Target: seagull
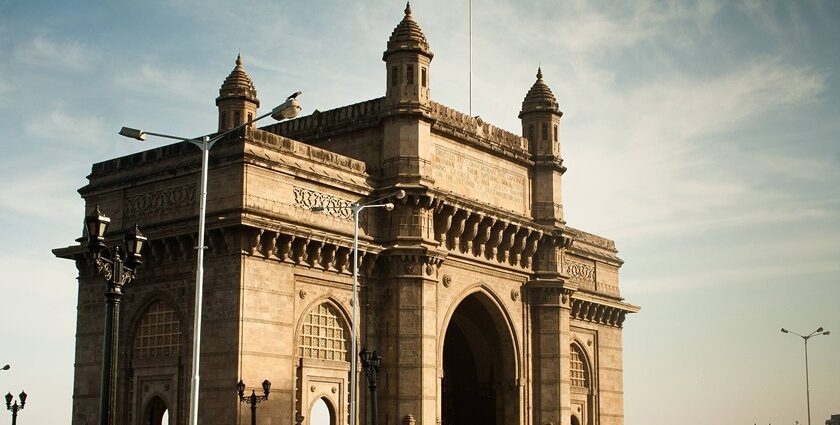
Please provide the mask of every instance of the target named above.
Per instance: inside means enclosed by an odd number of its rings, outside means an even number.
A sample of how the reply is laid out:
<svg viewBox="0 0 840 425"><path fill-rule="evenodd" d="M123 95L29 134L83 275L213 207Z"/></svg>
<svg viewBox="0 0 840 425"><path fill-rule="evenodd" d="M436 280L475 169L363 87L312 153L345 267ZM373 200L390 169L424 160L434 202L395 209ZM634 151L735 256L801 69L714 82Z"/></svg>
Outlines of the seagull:
<svg viewBox="0 0 840 425"><path fill-rule="evenodd" d="M287 99L288 100L295 99L300 95L302 94L302 91L298 91L290 95Z"/></svg>

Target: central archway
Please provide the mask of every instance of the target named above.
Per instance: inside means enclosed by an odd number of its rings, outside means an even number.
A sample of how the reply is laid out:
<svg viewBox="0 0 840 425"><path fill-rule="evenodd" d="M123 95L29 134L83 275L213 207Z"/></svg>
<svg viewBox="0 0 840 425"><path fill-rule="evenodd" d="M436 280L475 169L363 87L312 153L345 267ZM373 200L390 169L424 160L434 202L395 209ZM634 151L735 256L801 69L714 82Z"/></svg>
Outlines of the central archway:
<svg viewBox="0 0 840 425"><path fill-rule="evenodd" d="M442 354L443 375L441 383L441 415L442 425L470 424L483 425L511 425L519 423L519 391L515 384L517 373L513 339L509 325L496 303L484 292L475 292L462 300L452 314L446 329Z"/></svg>

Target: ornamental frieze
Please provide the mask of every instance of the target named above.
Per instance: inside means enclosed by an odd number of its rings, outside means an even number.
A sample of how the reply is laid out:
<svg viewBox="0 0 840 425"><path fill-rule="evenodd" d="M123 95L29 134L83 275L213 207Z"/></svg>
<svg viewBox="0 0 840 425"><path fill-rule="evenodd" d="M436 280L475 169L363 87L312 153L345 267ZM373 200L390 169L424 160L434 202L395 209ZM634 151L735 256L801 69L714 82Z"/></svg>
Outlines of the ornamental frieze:
<svg viewBox="0 0 840 425"><path fill-rule="evenodd" d="M590 265L574 261L566 260L566 274L572 277L588 281L595 281L595 267Z"/></svg>
<svg viewBox="0 0 840 425"><path fill-rule="evenodd" d="M351 208L352 202L344 199L323 193L299 187L293 188L295 206L304 209L310 210L314 207L324 207L323 214L334 217L346 220L353 220L353 215Z"/></svg>
<svg viewBox="0 0 840 425"><path fill-rule="evenodd" d="M165 212L186 207L192 207L196 205L195 199L196 187L193 183L172 188L128 197L125 198L125 212L128 217L137 217L153 215L159 215Z"/></svg>

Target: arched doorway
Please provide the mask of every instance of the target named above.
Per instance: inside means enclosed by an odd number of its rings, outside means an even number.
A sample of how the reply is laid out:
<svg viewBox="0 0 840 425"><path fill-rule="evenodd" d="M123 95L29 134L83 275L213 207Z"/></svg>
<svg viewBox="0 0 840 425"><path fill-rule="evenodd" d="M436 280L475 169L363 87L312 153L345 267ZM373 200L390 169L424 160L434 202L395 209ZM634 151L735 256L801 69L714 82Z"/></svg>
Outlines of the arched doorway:
<svg viewBox="0 0 840 425"><path fill-rule="evenodd" d="M336 424L334 411L328 402L323 398L319 398L313 405L310 412L310 425L334 425Z"/></svg>
<svg viewBox="0 0 840 425"><path fill-rule="evenodd" d="M147 425L169 425L169 418L168 409L166 404L161 397L154 396L147 404L142 424Z"/></svg>
<svg viewBox="0 0 840 425"><path fill-rule="evenodd" d="M508 325L495 303L485 293L477 292L466 297L453 312L446 330L443 349L443 378L441 383L442 405L442 425L472 424L479 425L511 425L517 423L519 403L517 388L513 385L516 377L516 367L514 345Z"/></svg>

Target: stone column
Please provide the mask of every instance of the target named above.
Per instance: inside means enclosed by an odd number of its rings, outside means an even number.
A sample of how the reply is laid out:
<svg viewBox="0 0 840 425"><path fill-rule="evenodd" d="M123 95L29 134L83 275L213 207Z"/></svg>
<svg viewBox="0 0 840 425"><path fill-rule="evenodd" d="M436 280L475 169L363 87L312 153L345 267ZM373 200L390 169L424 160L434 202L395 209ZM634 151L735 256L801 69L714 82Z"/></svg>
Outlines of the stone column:
<svg viewBox="0 0 840 425"><path fill-rule="evenodd" d="M561 280L553 281L532 281L527 284L528 300L531 305L533 332L532 336L533 356L533 412L535 425L544 425L550 423L554 425L570 425L571 408L570 403L570 379L569 370L570 348L570 295L575 290Z"/></svg>
<svg viewBox="0 0 840 425"><path fill-rule="evenodd" d="M385 345L383 367L387 371L388 381L383 388L382 411L396 418L412 416L421 424L434 424L436 420L438 376L436 359L437 347L437 277L438 258L423 247L393 249L388 252L390 271L389 284L390 288L389 307L383 319L386 323L387 333L384 337ZM382 424L386 419L380 416Z"/></svg>

